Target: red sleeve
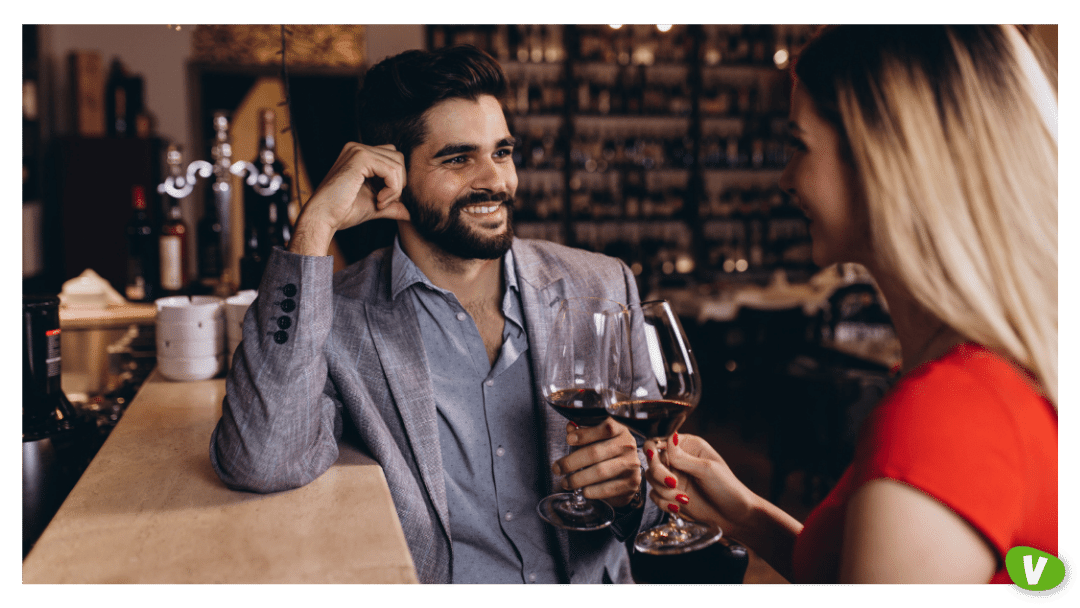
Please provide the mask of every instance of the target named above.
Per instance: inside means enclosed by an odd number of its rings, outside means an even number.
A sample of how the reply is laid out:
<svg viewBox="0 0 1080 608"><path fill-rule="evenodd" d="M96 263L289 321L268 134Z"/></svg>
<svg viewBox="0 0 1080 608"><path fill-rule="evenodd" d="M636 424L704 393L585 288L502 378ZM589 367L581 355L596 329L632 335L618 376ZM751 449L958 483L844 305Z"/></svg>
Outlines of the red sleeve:
<svg viewBox="0 0 1080 608"><path fill-rule="evenodd" d="M1002 563L1024 518L1023 489L1025 480L1024 439L1019 436L1015 410L1007 393L1016 388L996 377L992 383L955 358L948 358L918 370L899 384L875 412L860 439L856 459L856 485L875 478L891 478L908 484L937 499L972 525L993 545Z"/></svg>

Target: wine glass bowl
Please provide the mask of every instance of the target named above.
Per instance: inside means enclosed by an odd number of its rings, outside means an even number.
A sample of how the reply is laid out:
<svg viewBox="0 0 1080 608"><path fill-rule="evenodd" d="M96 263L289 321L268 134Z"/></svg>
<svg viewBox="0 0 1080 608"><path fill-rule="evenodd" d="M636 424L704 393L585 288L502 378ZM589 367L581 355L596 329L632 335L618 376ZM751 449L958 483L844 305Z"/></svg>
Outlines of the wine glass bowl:
<svg viewBox="0 0 1080 608"><path fill-rule="evenodd" d="M678 318L665 300L642 303L630 309L624 319L635 326L629 331L621 332L625 347L613 349L617 356L611 382L604 394L604 404L611 417L642 438L662 440L675 433L699 402L701 393L700 374L689 342ZM677 554L700 549L716 542L722 536L718 527L684 520L673 513L665 523L639 534L635 541L635 550L654 555Z"/></svg>
<svg viewBox="0 0 1080 608"><path fill-rule="evenodd" d="M547 404L564 417L582 427L596 426L609 416L601 397L609 388L618 352L626 341L618 332L627 330L628 324L621 318L627 314L626 307L617 302L599 298L569 298L561 303L552 329L543 365L542 395ZM598 530L609 526L614 518L614 510L602 500L587 499L580 488L570 493L554 494L543 499L537 506L538 513L547 522L562 529L582 531Z"/></svg>

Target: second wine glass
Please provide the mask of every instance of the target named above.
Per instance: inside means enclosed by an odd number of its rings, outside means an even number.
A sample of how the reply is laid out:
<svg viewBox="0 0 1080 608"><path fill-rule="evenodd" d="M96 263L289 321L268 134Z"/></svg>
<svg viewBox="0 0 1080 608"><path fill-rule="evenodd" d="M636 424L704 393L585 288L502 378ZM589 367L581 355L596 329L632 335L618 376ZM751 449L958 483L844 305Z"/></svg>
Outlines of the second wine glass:
<svg viewBox="0 0 1080 608"><path fill-rule="evenodd" d="M662 300L643 303L630 309L626 318L635 325L631 331L619 332L628 342L627 346L613 351L620 354L617 369L603 396L604 405L612 418L643 438L665 439L675 433L700 400L701 390L700 374L686 335L679 320L667 302ZM635 550L654 555L680 554L701 549L715 543L721 536L721 531L714 526L684 520L673 512L665 523L640 533L635 540Z"/></svg>

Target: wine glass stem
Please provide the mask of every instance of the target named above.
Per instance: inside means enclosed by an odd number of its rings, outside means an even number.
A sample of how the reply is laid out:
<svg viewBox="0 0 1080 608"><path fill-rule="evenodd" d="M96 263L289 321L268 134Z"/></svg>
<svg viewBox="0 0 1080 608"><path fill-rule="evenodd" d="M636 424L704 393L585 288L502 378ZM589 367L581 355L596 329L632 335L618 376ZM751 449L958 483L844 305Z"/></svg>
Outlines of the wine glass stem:
<svg viewBox="0 0 1080 608"><path fill-rule="evenodd" d="M572 505L576 508L581 508L585 507L586 503L586 499L583 495L583 488L578 488L573 491Z"/></svg>

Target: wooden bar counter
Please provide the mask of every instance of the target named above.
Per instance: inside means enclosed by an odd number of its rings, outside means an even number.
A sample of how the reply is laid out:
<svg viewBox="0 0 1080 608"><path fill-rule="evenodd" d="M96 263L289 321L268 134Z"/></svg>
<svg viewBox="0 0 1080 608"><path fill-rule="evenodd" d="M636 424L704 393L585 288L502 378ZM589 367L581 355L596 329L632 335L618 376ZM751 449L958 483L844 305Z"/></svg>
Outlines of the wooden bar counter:
<svg viewBox="0 0 1080 608"><path fill-rule="evenodd" d="M209 462L209 438L221 412L226 380L170 382L154 371L23 563L23 583L416 583L416 573L380 466L354 448L343 444L338 461L323 475L303 488L267 495L231 491L218 479Z"/></svg>

